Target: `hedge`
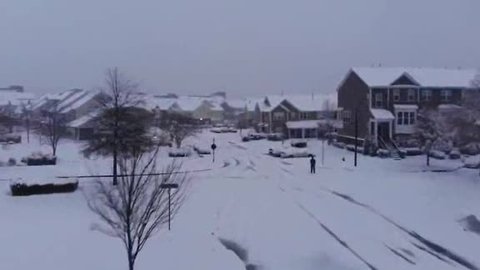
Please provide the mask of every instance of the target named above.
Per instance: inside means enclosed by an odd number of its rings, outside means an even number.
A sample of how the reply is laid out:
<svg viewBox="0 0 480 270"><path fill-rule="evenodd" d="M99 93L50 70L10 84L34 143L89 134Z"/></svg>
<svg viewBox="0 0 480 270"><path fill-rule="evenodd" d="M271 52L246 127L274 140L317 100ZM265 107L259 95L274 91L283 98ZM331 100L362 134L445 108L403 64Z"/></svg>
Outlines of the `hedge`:
<svg viewBox="0 0 480 270"><path fill-rule="evenodd" d="M12 196L21 196L38 195L42 194L65 193L70 193L75 191L78 187L78 181L74 181L76 182L57 184L48 183L46 184L31 184L31 185L23 183L12 183L10 186Z"/></svg>

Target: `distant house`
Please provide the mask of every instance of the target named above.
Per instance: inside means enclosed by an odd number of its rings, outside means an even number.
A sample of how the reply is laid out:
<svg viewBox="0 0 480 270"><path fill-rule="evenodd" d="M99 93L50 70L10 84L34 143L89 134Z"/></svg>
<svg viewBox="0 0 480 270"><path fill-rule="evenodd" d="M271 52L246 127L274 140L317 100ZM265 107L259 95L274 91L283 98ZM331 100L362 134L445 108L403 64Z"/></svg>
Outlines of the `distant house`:
<svg viewBox="0 0 480 270"><path fill-rule="evenodd" d="M40 97L32 106L32 113L36 119L42 119L48 113L54 111L60 114L67 123L88 114L96 110L100 107L99 101L103 96L102 92L84 90L82 89L71 89L55 94L50 94Z"/></svg>
<svg viewBox="0 0 480 270"><path fill-rule="evenodd" d="M145 99L145 109L149 110L155 113L157 119L161 119L165 114L173 112L189 116L201 122L222 122L225 118L225 110L223 106L224 100L220 97L185 96L147 96Z"/></svg>
<svg viewBox="0 0 480 270"><path fill-rule="evenodd" d="M289 96L267 96L261 102L257 103L255 110L255 119L258 132L273 133L281 133L286 135L291 138L314 138L318 137L318 131L320 126L329 123L336 124L335 119L335 113L336 107L333 95L291 95Z"/></svg>
<svg viewBox="0 0 480 270"><path fill-rule="evenodd" d="M97 111L91 112L80 117L66 124L67 132L71 135L73 139L78 140L87 140L92 138L95 133L95 128L96 126L95 121L96 117L101 113L98 109Z"/></svg>
<svg viewBox="0 0 480 270"><path fill-rule="evenodd" d="M338 104L344 128L339 131L339 138L351 142L355 135L355 118L358 126L358 138L362 142L367 138L379 146L384 146L395 140L402 140L409 137L415 133L415 127L418 111L422 108L457 107L461 105L463 92L473 90L472 82L477 74L477 70L451 69L405 68L392 68L377 67L373 68L352 68L347 74L338 87Z"/></svg>

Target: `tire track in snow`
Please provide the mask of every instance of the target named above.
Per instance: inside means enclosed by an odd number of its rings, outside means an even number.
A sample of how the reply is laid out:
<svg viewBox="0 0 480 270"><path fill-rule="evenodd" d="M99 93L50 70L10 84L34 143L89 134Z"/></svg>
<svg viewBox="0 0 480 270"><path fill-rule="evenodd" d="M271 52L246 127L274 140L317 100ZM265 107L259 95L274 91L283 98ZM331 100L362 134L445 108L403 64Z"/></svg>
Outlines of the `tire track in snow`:
<svg viewBox="0 0 480 270"><path fill-rule="evenodd" d="M351 196L327 189L330 193L338 197L351 203L364 208L375 214L394 226L416 240L423 244L423 247L419 246L418 244L412 243L415 247L423 251L427 252L434 257L450 264L448 261L438 255L441 255L463 266L468 269L473 270L480 270L478 267L461 256L446 248L432 241L427 239L416 232L398 224L390 218L385 215L369 205L360 202L352 198Z"/></svg>
<svg viewBox="0 0 480 270"><path fill-rule="evenodd" d="M342 246L349 251L352 255L358 259L363 263L371 270L378 270L378 268L377 268L370 263L360 255L352 248L348 245L348 243L340 238L336 233L323 223L310 211L302 204L293 198L292 197L293 202L309 217L312 219L326 232ZM287 193L288 193L284 188L279 185L278 187L282 192Z"/></svg>

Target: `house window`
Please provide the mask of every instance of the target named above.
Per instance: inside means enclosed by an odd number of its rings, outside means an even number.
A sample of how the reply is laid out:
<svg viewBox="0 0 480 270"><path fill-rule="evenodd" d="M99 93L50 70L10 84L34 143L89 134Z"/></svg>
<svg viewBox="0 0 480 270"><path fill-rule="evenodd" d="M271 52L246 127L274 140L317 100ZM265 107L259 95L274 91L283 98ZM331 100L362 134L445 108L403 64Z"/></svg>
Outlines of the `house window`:
<svg viewBox="0 0 480 270"><path fill-rule="evenodd" d="M415 117L415 113L413 112L409 112L409 123L410 125L414 125L415 123L415 119L416 121Z"/></svg>
<svg viewBox="0 0 480 270"><path fill-rule="evenodd" d="M398 102L399 100L400 102L400 89L393 89L393 100Z"/></svg>
<svg viewBox="0 0 480 270"><path fill-rule="evenodd" d="M451 90L442 90L441 93L441 97L442 101L446 102L450 101L452 94Z"/></svg>
<svg viewBox="0 0 480 270"><path fill-rule="evenodd" d="M383 94L381 93L376 93L375 96L375 107L383 107Z"/></svg>
<svg viewBox="0 0 480 270"><path fill-rule="evenodd" d="M425 101L430 101L432 96L432 90L428 89L424 90L421 92L422 96L422 100Z"/></svg>
<svg viewBox="0 0 480 270"><path fill-rule="evenodd" d="M298 115L294 112L290 112L290 119L295 120L296 120L297 116Z"/></svg>
<svg viewBox="0 0 480 270"><path fill-rule="evenodd" d="M303 112L301 112L300 115L300 119L305 120L303 119L307 119L307 113Z"/></svg>
<svg viewBox="0 0 480 270"><path fill-rule="evenodd" d="M416 117L415 112L407 112L399 111L401 112L397 112L397 125L414 125L416 120Z"/></svg>
<svg viewBox="0 0 480 270"><path fill-rule="evenodd" d="M403 112L397 112L397 123L398 125L402 125L403 123Z"/></svg>
<svg viewBox="0 0 480 270"><path fill-rule="evenodd" d="M273 115L273 120L278 121L286 120L285 119L285 113L283 112L274 112Z"/></svg>
<svg viewBox="0 0 480 270"><path fill-rule="evenodd" d="M411 102L415 101L415 90L413 89L408 89L408 93L407 98L408 96L408 101Z"/></svg>
<svg viewBox="0 0 480 270"><path fill-rule="evenodd" d="M350 123L351 121L351 111L345 110L342 112L343 116L343 122L346 123Z"/></svg>

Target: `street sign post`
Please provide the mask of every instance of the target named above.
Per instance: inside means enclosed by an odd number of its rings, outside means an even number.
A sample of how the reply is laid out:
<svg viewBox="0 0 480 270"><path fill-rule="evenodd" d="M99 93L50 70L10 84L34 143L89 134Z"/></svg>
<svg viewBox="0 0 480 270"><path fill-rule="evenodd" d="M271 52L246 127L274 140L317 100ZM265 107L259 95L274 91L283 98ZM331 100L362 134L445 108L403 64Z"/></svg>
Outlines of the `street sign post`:
<svg viewBox="0 0 480 270"><path fill-rule="evenodd" d="M212 161L214 164L215 160L215 151L217 147L216 143L215 145L215 140L214 138L211 146L212 152Z"/></svg>

